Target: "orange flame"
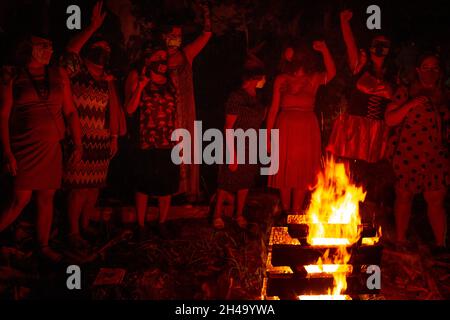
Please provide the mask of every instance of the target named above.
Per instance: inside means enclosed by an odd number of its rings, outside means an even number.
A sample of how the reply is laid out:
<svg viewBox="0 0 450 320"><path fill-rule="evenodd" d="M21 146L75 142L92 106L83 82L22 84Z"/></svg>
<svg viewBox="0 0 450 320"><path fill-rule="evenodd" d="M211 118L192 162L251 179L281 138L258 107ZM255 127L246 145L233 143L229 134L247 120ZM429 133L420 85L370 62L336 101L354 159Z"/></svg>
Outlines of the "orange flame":
<svg viewBox="0 0 450 320"><path fill-rule="evenodd" d="M348 299L349 297L342 294L347 288L346 275L352 267L347 264L351 256L347 248L358 241L360 237L360 228L361 220L359 212L359 202L364 201L366 194L361 187L352 184L346 172L344 164L335 163L333 159L328 159L325 164L325 170L319 174L317 186L312 194L311 202L306 214L306 219L309 226L308 243L313 246L319 246L336 247L336 252L333 256L329 256L329 250L318 260L315 266L304 266L309 275L320 273L333 274L333 286L326 295L300 296L299 299Z"/></svg>

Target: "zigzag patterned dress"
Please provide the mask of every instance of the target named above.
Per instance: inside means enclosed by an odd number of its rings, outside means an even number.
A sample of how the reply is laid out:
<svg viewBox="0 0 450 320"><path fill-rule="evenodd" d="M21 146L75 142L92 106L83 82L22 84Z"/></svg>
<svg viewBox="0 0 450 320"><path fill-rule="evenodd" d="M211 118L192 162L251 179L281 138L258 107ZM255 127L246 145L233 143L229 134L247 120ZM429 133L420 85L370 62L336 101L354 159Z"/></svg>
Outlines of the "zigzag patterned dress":
<svg viewBox="0 0 450 320"><path fill-rule="evenodd" d="M79 55L70 53L66 55L61 62L68 73L70 78L74 105L77 110L81 125L82 136L83 154L82 160L75 166L68 167L65 171L63 178L64 186L68 188L98 188L105 185L110 161L110 132L107 126L107 110L109 103L109 91L107 81L97 81L91 76Z"/></svg>

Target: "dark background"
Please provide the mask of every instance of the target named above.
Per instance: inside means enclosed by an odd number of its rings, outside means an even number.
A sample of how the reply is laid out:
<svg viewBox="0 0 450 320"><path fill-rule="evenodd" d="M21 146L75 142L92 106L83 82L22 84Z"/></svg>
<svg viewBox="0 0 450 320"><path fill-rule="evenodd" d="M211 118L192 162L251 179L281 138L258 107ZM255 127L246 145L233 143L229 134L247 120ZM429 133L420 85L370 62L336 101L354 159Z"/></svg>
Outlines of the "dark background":
<svg viewBox="0 0 450 320"><path fill-rule="evenodd" d="M224 103L229 93L239 85L240 70L248 50L262 44L256 53L267 65L269 82L261 93L265 103L270 104L271 82L276 73L282 50L286 45L322 39L326 40L336 60L338 75L327 87L320 90L317 105L317 112L322 126L323 140L325 145L334 118L338 112L345 108L346 92L349 87L349 76L346 64L345 48L339 26L339 11L350 7L354 13L352 25L359 47L365 47L376 32L366 29L366 8L373 4L380 6L382 17L382 33L389 35L393 42L393 57L400 71L411 69L418 54L424 50L439 52L449 69L449 53L450 15L447 0L411 1L346 1L324 0L309 1L267 0L230 0L218 1L207 1L211 7L214 36L194 63L194 77L198 118L203 121L204 130L211 127L222 128L224 119ZM133 58L145 41L152 37L152 30L170 19L182 23L187 43L202 31L196 1L182 0L163 0L133 1L111 0L105 2L105 9L110 12L100 31L113 45L113 59L110 70L119 78L119 89L123 88L121 83L126 76ZM31 31L48 32L54 42L56 58L61 53L66 43L77 32L66 29L66 7L72 4L80 5L82 12L82 27L86 27L90 20L91 10L96 1L54 0L16 0L0 2L0 64L10 64L14 57L13 50L15 42L24 34ZM109 193L125 200L130 199L130 190L124 168L132 166L126 156L129 143L126 137L121 140L122 151L112 164ZM107 8L112 3L130 3L137 23L146 25L146 29L125 44L121 28L121 19ZM214 193L217 166L204 166L201 171L207 195Z"/></svg>

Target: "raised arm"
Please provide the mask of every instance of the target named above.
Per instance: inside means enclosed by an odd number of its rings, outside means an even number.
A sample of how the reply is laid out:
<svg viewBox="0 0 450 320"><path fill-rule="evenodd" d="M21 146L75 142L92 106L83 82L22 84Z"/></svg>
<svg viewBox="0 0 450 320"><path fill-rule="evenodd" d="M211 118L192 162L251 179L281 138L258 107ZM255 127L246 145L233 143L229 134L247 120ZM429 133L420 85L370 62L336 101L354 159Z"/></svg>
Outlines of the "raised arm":
<svg viewBox="0 0 450 320"><path fill-rule="evenodd" d="M212 36L211 27L210 12L208 7L205 3L204 5L202 5L204 20L204 26L203 33L198 37L191 43L187 45L183 49L190 64L192 64L195 58L203 49L209 41Z"/></svg>
<svg viewBox="0 0 450 320"><path fill-rule="evenodd" d="M99 29L103 22L107 14L102 12L103 0L96 3L93 9L91 18L91 22L89 26L85 28L71 39L66 47L66 51L73 52L79 54L79 53L83 47L97 30Z"/></svg>
<svg viewBox="0 0 450 320"><path fill-rule="evenodd" d="M7 171L11 173L14 177L17 173L17 164L14 156L12 152L10 144L9 127L9 123L10 115L13 103L13 88L12 79L4 80L0 85L0 96L1 94L0 103L0 140L5 162Z"/></svg>
<svg viewBox="0 0 450 320"><path fill-rule="evenodd" d="M326 70L326 76L322 84L326 84L334 78L336 74L336 68L333 57L332 56L325 42L323 41L315 41L313 44L313 48L321 53L323 57Z"/></svg>
<svg viewBox="0 0 450 320"><path fill-rule="evenodd" d="M353 15L352 10L345 10L340 13L340 20L341 28L345 44L347 49L348 62L352 73L355 74L360 64L360 56L358 48L350 25L350 21Z"/></svg>

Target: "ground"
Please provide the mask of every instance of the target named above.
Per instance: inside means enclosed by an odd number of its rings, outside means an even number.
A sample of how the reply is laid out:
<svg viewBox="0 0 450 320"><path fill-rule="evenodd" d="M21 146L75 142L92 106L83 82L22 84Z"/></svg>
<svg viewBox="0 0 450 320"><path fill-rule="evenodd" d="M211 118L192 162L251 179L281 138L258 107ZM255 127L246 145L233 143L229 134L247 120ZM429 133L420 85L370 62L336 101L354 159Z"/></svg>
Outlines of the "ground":
<svg viewBox="0 0 450 320"><path fill-rule="evenodd" d="M277 195L254 191L250 196L247 212L250 223L247 231L241 230L228 216L226 229L216 232L209 223L207 207L192 208L178 207L166 233L159 234L151 227L142 240L132 236L117 217L117 210L104 210L103 218L110 212L107 222L99 224L102 236L97 241L97 252L81 265L82 275L82 291L68 291L66 285L66 266L42 266L23 242L14 246L5 241L0 251L0 298L17 299L23 298L110 299L144 300L151 299L260 299L265 269L268 239L274 222L271 214L279 208ZM432 256L426 242L429 232L422 227L426 222L426 215L415 214L411 235L419 249L411 252L400 252L389 245L392 235L392 214L388 209L377 217L383 228L383 239L386 243L383 253L382 266L382 289L380 295L369 297L373 299L450 299L450 281L448 256L443 255L439 261ZM64 249L60 236L55 235L55 244ZM126 210L122 210L122 220L129 220ZM21 237L19 226L16 230L16 237Z"/></svg>

